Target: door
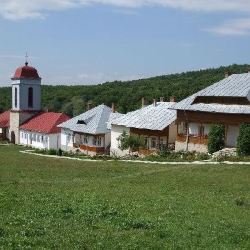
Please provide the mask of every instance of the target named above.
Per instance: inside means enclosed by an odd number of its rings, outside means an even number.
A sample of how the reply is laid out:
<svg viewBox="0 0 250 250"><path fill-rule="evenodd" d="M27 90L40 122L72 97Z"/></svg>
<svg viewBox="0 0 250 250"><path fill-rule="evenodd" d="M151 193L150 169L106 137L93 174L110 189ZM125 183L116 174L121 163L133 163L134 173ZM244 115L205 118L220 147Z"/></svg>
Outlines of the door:
<svg viewBox="0 0 250 250"><path fill-rule="evenodd" d="M228 126L226 138L227 138L226 142L226 146L229 147L236 147L237 143L237 141L239 134L239 126Z"/></svg>

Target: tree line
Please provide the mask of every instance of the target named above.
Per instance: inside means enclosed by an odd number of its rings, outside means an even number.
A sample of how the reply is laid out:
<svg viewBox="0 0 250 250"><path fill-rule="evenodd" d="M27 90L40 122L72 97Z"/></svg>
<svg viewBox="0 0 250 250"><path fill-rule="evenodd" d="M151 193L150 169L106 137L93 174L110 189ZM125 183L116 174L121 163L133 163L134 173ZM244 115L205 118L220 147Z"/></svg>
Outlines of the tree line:
<svg viewBox="0 0 250 250"><path fill-rule="evenodd" d="M58 85L54 86L50 85L42 85L42 101L43 109L46 110L58 112L64 112L71 116L75 116L86 111L88 103L91 101L93 107L103 103L109 106L113 103L115 103L118 112L125 113L140 108L142 96L150 103L155 99L159 100L162 96L167 102L173 95L179 101L210 85L215 82L219 81L225 77L225 72L234 73L243 73L249 70L250 65L239 65L235 64L229 66L189 72L159 76L150 78L123 82L119 81L111 82L95 85L80 85L70 86ZM0 111L11 109L11 87L0 88Z"/></svg>

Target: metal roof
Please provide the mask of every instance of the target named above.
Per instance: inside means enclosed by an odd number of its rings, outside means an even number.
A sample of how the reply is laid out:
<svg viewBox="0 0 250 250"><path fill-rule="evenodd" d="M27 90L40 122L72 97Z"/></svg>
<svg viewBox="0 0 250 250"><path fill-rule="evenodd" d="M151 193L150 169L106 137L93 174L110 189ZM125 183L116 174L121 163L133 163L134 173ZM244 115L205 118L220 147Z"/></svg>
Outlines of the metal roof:
<svg viewBox="0 0 250 250"><path fill-rule="evenodd" d="M173 106L174 109L181 110L199 111L206 112L227 113L250 114L250 105L230 105L214 103L207 104L205 103L197 103L193 104L196 97L204 96L211 97L245 97L250 101L250 73L245 73L243 74L235 74L228 77L212 85L181 101Z"/></svg>
<svg viewBox="0 0 250 250"><path fill-rule="evenodd" d="M112 125L117 125L124 126L130 128L146 129L151 130L157 130L161 131L167 127L176 120L176 111L171 109L170 109L173 105L175 103L171 102L159 102L155 105L153 104L135 111L126 114L117 119L112 122Z"/></svg>
<svg viewBox="0 0 250 250"><path fill-rule="evenodd" d="M108 132L109 132L110 128L108 128L108 122L111 122L112 118L113 117L117 117L119 113L112 113L112 109L106 105L102 104L78 116L73 118L70 120L59 125L59 127L63 128L68 129L75 132L90 134L104 134Z"/></svg>

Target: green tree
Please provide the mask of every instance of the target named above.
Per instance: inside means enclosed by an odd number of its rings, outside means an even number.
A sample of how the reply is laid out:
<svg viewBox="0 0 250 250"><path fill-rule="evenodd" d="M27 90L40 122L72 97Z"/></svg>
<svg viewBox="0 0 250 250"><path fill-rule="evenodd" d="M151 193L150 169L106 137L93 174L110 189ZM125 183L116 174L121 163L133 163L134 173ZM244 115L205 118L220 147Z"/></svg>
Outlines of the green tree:
<svg viewBox="0 0 250 250"><path fill-rule="evenodd" d="M132 152L139 151L140 148L144 148L145 146L145 138L143 136L133 135L128 135L124 130L122 134L118 139L119 143L119 149L124 150L125 150L129 149L130 153L132 150Z"/></svg>
<svg viewBox="0 0 250 250"><path fill-rule="evenodd" d="M225 146L225 129L223 125L215 124L217 125L212 125L208 136L208 151L211 155L212 154L224 148Z"/></svg>
<svg viewBox="0 0 250 250"><path fill-rule="evenodd" d="M237 151L238 155L247 156L249 156L250 154L250 124L242 124L240 127L240 131L239 136L237 140Z"/></svg>

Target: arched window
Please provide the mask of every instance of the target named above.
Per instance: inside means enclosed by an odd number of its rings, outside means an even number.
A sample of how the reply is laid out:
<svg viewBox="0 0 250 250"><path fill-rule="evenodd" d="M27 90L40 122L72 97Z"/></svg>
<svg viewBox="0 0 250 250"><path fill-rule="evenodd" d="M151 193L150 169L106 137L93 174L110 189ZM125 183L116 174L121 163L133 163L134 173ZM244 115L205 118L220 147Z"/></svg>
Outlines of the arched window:
<svg viewBox="0 0 250 250"><path fill-rule="evenodd" d="M29 108L33 108L33 88L31 87L29 87L28 92L28 106Z"/></svg>
<svg viewBox="0 0 250 250"><path fill-rule="evenodd" d="M17 108L17 89L16 87L14 91L16 92L14 93L15 97L14 96L15 100L14 98L15 102L15 108Z"/></svg>

